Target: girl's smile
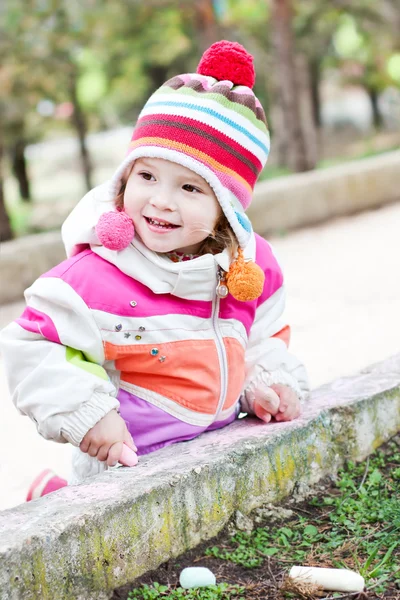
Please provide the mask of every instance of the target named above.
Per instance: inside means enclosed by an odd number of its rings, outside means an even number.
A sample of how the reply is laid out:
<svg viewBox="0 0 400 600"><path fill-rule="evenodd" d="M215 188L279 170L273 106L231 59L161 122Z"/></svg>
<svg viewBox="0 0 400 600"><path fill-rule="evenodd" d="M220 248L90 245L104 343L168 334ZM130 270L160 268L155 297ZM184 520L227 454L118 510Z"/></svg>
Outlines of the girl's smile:
<svg viewBox="0 0 400 600"><path fill-rule="evenodd" d="M132 219L137 233L148 248L156 252L163 253L176 250L188 253L196 253L201 244L212 232L221 213L221 209L213 190L203 178L189 169L178 164L159 158L140 158L135 162L127 182L124 194L124 203L125 211Z"/></svg>
<svg viewBox="0 0 400 600"><path fill-rule="evenodd" d="M165 233L172 229L179 227L181 225L171 223L166 221L162 219L156 219L149 217L144 217L148 224L150 230L159 233Z"/></svg>

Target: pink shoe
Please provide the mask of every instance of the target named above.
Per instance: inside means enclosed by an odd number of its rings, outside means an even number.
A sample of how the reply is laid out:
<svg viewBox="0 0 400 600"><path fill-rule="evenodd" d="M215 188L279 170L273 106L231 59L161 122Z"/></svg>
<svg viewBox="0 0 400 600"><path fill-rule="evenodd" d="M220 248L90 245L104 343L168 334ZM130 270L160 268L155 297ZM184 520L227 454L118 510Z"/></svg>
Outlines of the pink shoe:
<svg viewBox="0 0 400 600"><path fill-rule="evenodd" d="M67 481L57 476L51 469L46 469L40 473L33 482L30 487L27 495L26 500L28 502L48 494L68 485Z"/></svg>

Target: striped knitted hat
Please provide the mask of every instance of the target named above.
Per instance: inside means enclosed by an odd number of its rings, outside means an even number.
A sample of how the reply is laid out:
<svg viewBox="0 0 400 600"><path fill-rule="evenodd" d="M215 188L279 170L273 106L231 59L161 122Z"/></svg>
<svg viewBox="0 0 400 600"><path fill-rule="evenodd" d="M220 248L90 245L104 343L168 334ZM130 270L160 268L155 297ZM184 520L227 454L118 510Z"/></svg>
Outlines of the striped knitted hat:
<svg viewBox="0 0 400 600"><path fill-rule="evenodd" d="M175 76L158 89L149 99L140 114L134 131L127 156L113 177L110 191L113 196L119 192L122 178L135 160L141 157L163 158L189 168L204 178L212 188L236 236L241 248L247 246L252 230L251 224L244 212L250 204L255 183L266 162L269 151L269 134L263 108L252 91L255 75L252 56L238 43L221 41L214 44L204 53L196 73Z"/></svg>

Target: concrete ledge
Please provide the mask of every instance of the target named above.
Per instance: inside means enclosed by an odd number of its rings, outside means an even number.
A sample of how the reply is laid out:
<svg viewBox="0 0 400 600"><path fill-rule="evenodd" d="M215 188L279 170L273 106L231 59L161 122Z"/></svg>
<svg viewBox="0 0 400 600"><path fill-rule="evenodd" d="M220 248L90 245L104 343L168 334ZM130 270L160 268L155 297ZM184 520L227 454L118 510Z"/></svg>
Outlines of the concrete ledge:
<svg viewBox="0 0 400 600"><path fill-rule="evenodd" d="M41 275L66 258L64 247L61 240L61 232L49 232L40 234L26 236L1 244L0 271L0 305L22 299L24 290L28 287Z"/></svg>
<svg viewBox="0 0 400 600"><path fill-rule="evenodd" d="M291 229L311 225L331 218L381 206L399 199L398 176L400 169L400 150L376 157L355 161L331 168L281 178L258 184L255 189L254 198L248 212L256 232L264 236ZM50 269L66 257L59 233L50 232L29 236L1 244L0 281L8 283L0 287L0 305L21 299L24 290L39 276Z"/></svg>
<svg viewBox="0 0 400 600"><path fill-rule="evenodd" d="M108 472L86 484L67 488L49 496L0 514L0 600L41 599L58 599L103 600L111 595L112 590L218 533L237 509L245 514L267 502L277 502L292 492L297 481L312 485L326 474L335 472L346 459L361 460L400 429L400 354L354 376L338 380L315 391L301 418L292 423L265 425L254 419L242 420L223 430L205 434L193 441L174 445L143 458L135 469L120 469Z"/></svg>
<svg viewBox="0 0 400 600"><path fill-rule="evenodd" d="M319 223L332 218L356 213L367 209L376 208L399 199L398 174L400 170L400 150L378 156L350 162L333 167L275 179L257 184L252 203L247 212L258 234L265 236L284 230L289 230Z"/></svg>

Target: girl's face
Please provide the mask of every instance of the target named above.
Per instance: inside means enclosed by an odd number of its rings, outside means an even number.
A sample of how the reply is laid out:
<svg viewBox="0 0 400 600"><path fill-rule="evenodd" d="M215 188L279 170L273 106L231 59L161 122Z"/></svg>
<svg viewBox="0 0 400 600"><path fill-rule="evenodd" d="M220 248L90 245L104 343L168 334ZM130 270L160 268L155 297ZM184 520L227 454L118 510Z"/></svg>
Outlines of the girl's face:
<svg viewBox="0 0 400 600"><path fill-rule="evenodd" d="M185 253L196 254L202 242L212 232L221 213L221 208L212 189L204 179L189 169L178 164L159 158L141 158L136 160L129 176L124 194L124 207L134 224L136 231L145 245L154 252L163 253L176 250Z"/></svg>

